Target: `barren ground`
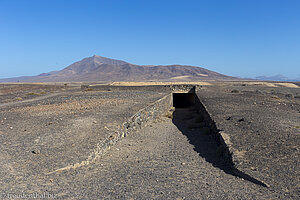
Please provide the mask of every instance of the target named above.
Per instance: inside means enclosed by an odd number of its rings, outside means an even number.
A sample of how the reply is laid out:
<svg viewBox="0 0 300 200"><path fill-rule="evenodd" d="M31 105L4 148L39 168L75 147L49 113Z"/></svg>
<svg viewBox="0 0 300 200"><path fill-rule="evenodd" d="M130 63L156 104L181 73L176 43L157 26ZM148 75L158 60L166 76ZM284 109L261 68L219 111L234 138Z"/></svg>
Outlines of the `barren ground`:
<svg viewBox="0 0 300 200"><path fill-rule="evenodd" d="M175 110L169 118L163 116L147 124L146 127L122 139L94 163L69 170L58 170L68 166L86 160L97 144L109 134L118 128L120 124L139 110L165 95L162 91L148 91L144 89L126 90L98 90L90 89L82 90L78 87L39 85L1 85L0 104L0 195L5 199L8 194L51 193L57 198L68 199L300 199L299 175L300 111L300 89L295 85L288 84L235 82L233 83L216 83L202 84L197 94L211 116L233 153L233 161L237 169L262 183L267 187L231 174L226 171L226 165L218 154L217 145L212 137L197 120L199 114L192 108ZM33 93L39 95L27 95Z"/></svg>

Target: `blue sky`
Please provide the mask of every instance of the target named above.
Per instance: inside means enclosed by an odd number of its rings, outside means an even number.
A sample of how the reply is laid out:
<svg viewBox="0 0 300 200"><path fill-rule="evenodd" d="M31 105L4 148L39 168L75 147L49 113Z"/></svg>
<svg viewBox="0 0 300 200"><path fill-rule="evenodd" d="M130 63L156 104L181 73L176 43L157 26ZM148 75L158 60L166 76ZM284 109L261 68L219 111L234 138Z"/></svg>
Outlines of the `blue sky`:
<svg viewBox="0 0 300 200"><path fill-rule="evenodd" d="M123 0L90 1L86 0L0 0L0 78L27 75L36 75L43 72L61 69L76 61L94 54L122 60L136 64L181 64L199 66L232 76L250 77L281 74L291 78L300 77L300 1L296 0L184 0L141 0L137 1Z"/></svg>

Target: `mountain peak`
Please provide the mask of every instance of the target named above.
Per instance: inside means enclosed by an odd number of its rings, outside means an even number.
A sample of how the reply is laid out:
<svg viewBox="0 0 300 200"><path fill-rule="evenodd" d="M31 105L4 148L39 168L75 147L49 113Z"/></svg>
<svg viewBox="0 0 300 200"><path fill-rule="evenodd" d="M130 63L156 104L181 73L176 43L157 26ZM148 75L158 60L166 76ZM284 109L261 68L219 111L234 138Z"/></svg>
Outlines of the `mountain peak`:
<svg viewBox="0 0 300 200"><path fill-rule="evenodd" d="M130 64L124 61L103 57L96 55L82 59L57 72L42 74L39 76L34 76L26 78L22 78L22 81L31 82L57 82L80 81L151 81L184 81L223 80L236 80L236 78L217 73L200 67L181 65L169 65L165 66L161 65L150 65L152 66ZM13 78L11 79L4 80L7 81L21 80L17 78Z"/></svg>
<svg viewBox="0 0 300 200"><path fill-rule="evenodd" d="M119 60L108 58L96 55L92 55L94 56L88 58L88 59L92 59L92 61L98 64L103 64L116 65L120 65L127 64L127 62Z"/></svg>

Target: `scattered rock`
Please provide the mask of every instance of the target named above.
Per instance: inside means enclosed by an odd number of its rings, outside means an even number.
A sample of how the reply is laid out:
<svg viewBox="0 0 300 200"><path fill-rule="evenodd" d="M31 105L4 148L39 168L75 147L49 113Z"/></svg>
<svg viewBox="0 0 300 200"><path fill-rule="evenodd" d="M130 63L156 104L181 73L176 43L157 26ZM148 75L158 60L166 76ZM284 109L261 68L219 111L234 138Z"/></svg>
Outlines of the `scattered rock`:
<svg viewBox="0 0 300 200"><path fill-rule="evenodd" d="M239 93L240 91L236 89L235 89L230 92L232 93Z"/></svg>
<svg viewBox="0 0 300 200"><path fill-rule="evenodd" d="M40 154L40 150L32 150L31 153L36 154Z"/></svg>
<svg viewBox="0 0 300 200"><path fill-rule="evenodd" d="M258 94L263 94L263 92L259 90L256 90L255 93Z"/></svg>
<svg viewBox="0 0 300 200"><path fill-rule="evenodd" d="M250 168L252 171L256 171L257 169L254 167L250 167Z"/></svg>
<svg viewBox="0 0 300 200"><path fill-rule="evenodd" d="M238 120L238 122L242 122L246 120L243 118L242 118Z"/></svg>
<svg viewBox="0 0 300 200"><path fill-rule="evenodd" d="M293 98L293 95L291 94L286 94L285 97L289 98Z"/></svg>

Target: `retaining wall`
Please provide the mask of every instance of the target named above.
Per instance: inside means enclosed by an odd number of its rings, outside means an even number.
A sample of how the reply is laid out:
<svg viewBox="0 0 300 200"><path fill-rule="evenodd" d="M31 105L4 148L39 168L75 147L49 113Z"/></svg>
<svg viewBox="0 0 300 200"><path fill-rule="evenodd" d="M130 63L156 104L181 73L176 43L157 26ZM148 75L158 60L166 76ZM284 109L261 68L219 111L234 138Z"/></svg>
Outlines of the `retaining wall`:
<svg viewBox="0 0 300 200"><path fill-rule="evenodd" d="M144 108L140 110L123 123L120 129L108 135L106 139L97 145L97 146L89 157L87 162L90 162L94 160L98 157L107 149L108 149L114 144L122 138L125 137L135 131L139 130L143 127L145 123L149 121L157 118L161 116L167 112L172 105L172 95L171 93Z"/></svg>
<svg viewBox="0 0 300 200"><path fill-rule="evenodd" d="M166 113L172 105L172 95L170 92L169 94L140 110L123 123L121 127L116 131L108 134L106 138L98 143L94 149L90 154L87 159L78 163L72 164L67 166L48 173L49 174L66 170L74 169L79 167L87 165L93 162L103 154L108 149L122 138L130 134L139 130L149 121L157 118L161 116Z"/></svg>

